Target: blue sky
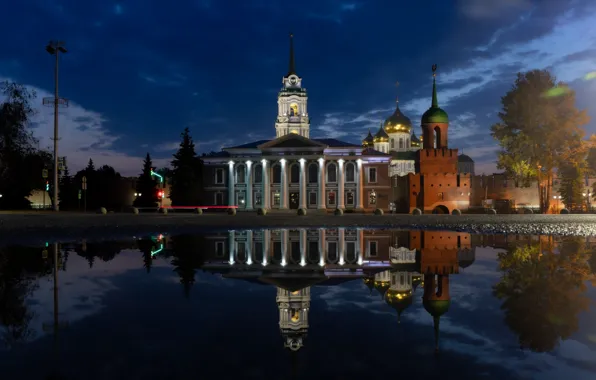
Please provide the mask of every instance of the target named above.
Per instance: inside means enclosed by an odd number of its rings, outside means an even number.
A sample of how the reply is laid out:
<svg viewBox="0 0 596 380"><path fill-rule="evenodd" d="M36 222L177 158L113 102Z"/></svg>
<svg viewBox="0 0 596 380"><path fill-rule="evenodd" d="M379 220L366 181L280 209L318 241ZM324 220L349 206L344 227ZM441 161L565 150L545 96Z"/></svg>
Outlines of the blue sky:
<svg viewBox="0 0 596 380"><path fill-rule="evenodd" d="M180 131L189 126L200 152L216 150L224 146L275 136L276 96L287 68L289 31L295 33L296 67L308 90L312 137L333 137L356 143L392 113L397 95L402 109L418 126L420 117L430 104L431 64L438 64L439 102L451 117L450 147L462 148L477 161L477 172L493 172L496 146L489 134L490 125L495 122L501 96L511 87L516 72L536 68L549 68L577 91L578 102L596 121L596 106L588 101L596 96L596 81L582 79L589 72L596 71L596 4L591 0L490 0L366 1L303 0L300 4L275 1L186 0L170 4L137 0L92 2L72 0L23 0L7 4L2 10L13 16L3 19L0 30L7 37L0 52L0 77L26 84L37 90L39 110L33 126L43 148L51 144L52 110L41 106L41 99L53 90L53 61L43 48L51 38L65 40L69 52L61 61L61 96L68 98L72 106L61 111L61 155L67 155L71 169L80 169L90 157L98 164L110 164L126 176L138 174L143 156L150 151L159 166L166 165L177 147ZM596 132L595 120L587 128L589 134Z"/></svg>

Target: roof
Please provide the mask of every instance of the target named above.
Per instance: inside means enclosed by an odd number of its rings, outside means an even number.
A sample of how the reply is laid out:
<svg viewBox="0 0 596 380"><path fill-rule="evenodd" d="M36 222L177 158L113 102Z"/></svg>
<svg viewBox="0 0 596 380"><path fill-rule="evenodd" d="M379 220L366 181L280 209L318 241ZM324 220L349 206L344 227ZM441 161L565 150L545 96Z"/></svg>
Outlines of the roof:
<svg viewBox="0 0 596 380"><path fill-rule="evenodd" d="M362 147L358 144L349 143L341 141L336 139L330 138L325 138L323 139L313 139L311 140L316 141L324 144L329 146L330 147L351 147L360 148Z"/></svg>
<svg viewBox="0 0 596 380"><path fill-rule="evenodd" d="M391 156L390 154L384 153L379 151L372 148L366 148L362 151L362 155L375 156Z"/></svg>
<svg viewBox="0 0 596 380"><path fill-rule="evenodd" d="M258 140L256 141L236 146L223 148L224 150L231 149L257 149L258 146L267 142L272 141L270 140Z"/></svg>
<svg viewBox="0 0 596 380"><path fill-rule="evenodd" d="M399 104L400 103L396 102L396 108L393 114L387 118L384 122L384 127L388 133L399 132L410 132L412 125L411 121L408 117L403 114L399 108Z"/></svg>
<svg viewBox="0 0 596 380"><path fill-rule="evenodd" d="M346 142L331 138L324 138L320 139L307 139L314 142L332 147L346 147L361 148L360 144L355 144ZM229 147L225 147L224 150L235 149L259 149L259 146L268 143L274 140L258 140L252 142L240 145ZM280 144L275 144L275 147L284 147L284 145L288 145L287 148L289 143L287 140L286 142L280 142ZM298 134L294 136L299 136ZM294 138L290 140L295 140Z"/></svg>
<svg viewBox="0 0 596 380"><path fill-rule="evenodd" d="M379 129L377 133L374 135L375 139L388 139L389 137L383 126L383 124L381 124Z"/></svg>
<svg viewBox="0 0 596 380"><path fill-rule="evenodd" d="M458 162L465 162L474 163L474 160L469 156L464 154L460 154L458 157Z"/></svg>

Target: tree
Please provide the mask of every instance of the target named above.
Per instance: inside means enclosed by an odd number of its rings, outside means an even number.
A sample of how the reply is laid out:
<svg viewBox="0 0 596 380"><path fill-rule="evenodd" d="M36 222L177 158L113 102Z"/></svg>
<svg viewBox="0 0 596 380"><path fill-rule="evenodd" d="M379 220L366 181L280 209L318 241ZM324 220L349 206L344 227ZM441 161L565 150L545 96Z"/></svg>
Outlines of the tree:
<svg viewBox="0 0 596 380"><path fill-rule="evenodd" d="M159 200L157 193L157 182L151 174L152 170L152 161L149 153L148 152L143 163L143 169L136 183L136 193L141 194L140 196L137 196L133 202L133 207L148 207L153 208L157 207Z"/></svg>
<svg viewBox="0 0 596 380"><path fill-rule="evenodd" d="M560 183L558 188L562 201L568 209L574 209L582 205L584 188L584 178L585 172L582 166L576 163L571 163L567 164L563 164L559 169L559 175Z"/></svg>
<svg viewBox="0 0 596 380"><path fill-rule="evenodd" d="M4 97L4 102L0 104L0 195L0 208L20 209L25 208L30 208L31 205L27 198L35 188L41 188L42 181L41 174L47 154L36 149L37 142L28 127L31 117L35 114L30 102L36 97L35 92L27 90L24 86L14 83L5 82L0 85L0 97Z"/></svg>
<svg viewBox="0 0 596 380"><path fill-rule="evenodd" d="M514 86L501 100L502 110L499 114L500 122L491 127L491 134L499 143L501 150L498 155L497 167L504 170L510 175L519 175L519 170L513 164L524 162L529 166L525 173L533 175L537 182L537 187L541 209L544 213L550 207L550 193L554 172L562 163L576 162L585 150L585 145L582 141L585 133L581 126L587 124L589 119L585 111L578 110L575 105L575 93L563 83L557 83L555 77L546 70L535 70L524 73L518 73Z"/></svg>
<svg viewBox="0 0 596 380"><path fill-rule="evenodd" d="M195 282L195 277L197 269L201 268L204 262L204 258L203 255L205 242L203 236L187 235L180 235L178 236L172 237L173 257L172 264L174 267L174 271L180 276L180 282L183 286L184 294L186 298L189 298L191 289Z"/></svg>
<svg viewBox="0 0 596 380"><path fill-rule="evenodd" d="M64 171L60 180L59 197L59 208L62 210L73 210L78 208L78 189L70 174L69 170L67 166L65 166Z"/></svg>
<svg viewBox="0 0 596 380"><path fill-rule="evenodd" d="M202 185L202 161L197 157L194 144L188 128L185 128L184 132L180 135L182 139L179 150L174 155L174 159L172 162L172 181L170 189L170 197L173 206L194 206L200 204Z"/></svg>

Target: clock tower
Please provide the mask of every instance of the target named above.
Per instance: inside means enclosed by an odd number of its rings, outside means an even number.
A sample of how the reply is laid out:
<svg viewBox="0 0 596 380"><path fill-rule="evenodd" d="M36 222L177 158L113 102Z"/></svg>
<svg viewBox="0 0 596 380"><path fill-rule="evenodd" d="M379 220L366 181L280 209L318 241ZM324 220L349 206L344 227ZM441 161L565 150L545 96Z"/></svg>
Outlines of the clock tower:
<svg viewBox="0 0 596 380"><path fill-rule="evenodd" d="M293 39L293 35L290 33L290 44L289 67L288 72L282 79L283 86L278 95L278 114L275 125L276 131L276 138L284 136L290 133L298 134L309 139L310 125L310 121L307 109L307 94L306 89L302 87L302 79L296 74L295 67Z"/></svg>

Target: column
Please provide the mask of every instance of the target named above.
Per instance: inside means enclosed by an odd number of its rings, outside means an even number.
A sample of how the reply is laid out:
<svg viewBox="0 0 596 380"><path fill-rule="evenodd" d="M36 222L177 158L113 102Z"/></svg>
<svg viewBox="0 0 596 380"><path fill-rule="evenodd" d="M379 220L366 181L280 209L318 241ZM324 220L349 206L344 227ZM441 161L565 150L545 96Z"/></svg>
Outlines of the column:
<svg viewBox="0 0 596 380"><path fill-rule="evenodd" d="M326 181L325 170L325 162L324 158L318 158L319 168L319 172L318 195L318 209L326 209L326 202L325 185Z"/></svg>
<svg viewBox="0 0 596 380"><path fill-rule="evenodd" d="M307 240L307 233L306 229L300 229L299 231L300 243L300 247L301 259L300 263L301 267L306 265L306 260Z"/></svg>
<svg viewBox="0 0 596 380"><path fill-rule="evenodd" d="M233 161L229 161L229 170L228 191L229 198L228 202L228 205L231 206L235 205L234 193L235 189L234 172L234 163Z"/></svg>
<svg viewBox="0 0 596 380"><path fill-rule="evenodd" d="M282 267L287 265L288 245L289 232L288 229L282 229L281 232L281 236L282 242L281 240L282 250L282 258L281 263Z"/></svg>
<svg viewBox="0 0 596 380"><path fill-rule="evenodd" d="M358 265L362 265L363 263L363 251L362 243L364 239L363 238L364 233L362 228L357 228L356 231L357 240L356 244L357 254L358 259L357 260Z"/></svg>
<svg viewBox="0 0 596 380"><path fill-rule="evenodd" d="M268 161L264 159L260 162L262 162L262 172L263 170L262 177L262 203L261 207L265 209L270 209L270 196L269 175L269 171L267 165Z"/></svg>
<svg viewBox="0 0 596 380"><path fill-rule="evenodd" d="M247 265L251 265L253 262L252 254L253 248L253 232L252 230L248 230L246 231L247 237L247 244L246 242L247 248L246 246L247 254L247 262L246 260Z"/></svg>
<svg viewBox="0 0 596 380"><path fill-rule="evenodd" d="M320 260L319 264L321 267L325 266L326 262L326 250L325 233L325 229L320 227L319 232L319 250Z"/></svg>
<svg viewBox="0 0 596 380"><path fill-rule="evenodd" d="M338 261L340 265L344 265L345 261L345 228L338 228L338 235L339 261Z"/></svg>
<svg viewBox="0 0 596 380"><path fill-rule="evenodd" d="M357 209L362 210L363 208L363 197L364 193L363 184L363 169L362 160L358 158L357 163L357 200L356 198L357 204Z"/></svg>
<svg viewBox="0 0 596 380"><path fill-rule="evenodd" d="M288 209L288 196L289 198L288 190L287 169L287 162L283 157L280 161L281 165L281 172L280 195L280 209Z"/></svg>
<svg viewBox="0 0 596 380"><path fill-rule="evenodd" d="M341 209L345 209L344 200L345 191L344 190L344 160L339 158L338 163L338 191L337 202L338 206L337 207Z"/></svg>
<svg viewBox="0 0 596 380"><path fill-rule="evenodd" d="M299 207L302 208L307 208L306 196L306 173L305 171L306 163L305 159L301 158L299 161L300 169L299 184L300 188L299 195Z"/></svg>
<svg viewBox="0 0 596 380"><path fill-rule="evenodd" d="M231 230L228 237L229 243L229 264L232 265L235 263L235 231Z"/></svg>
<svg viewBox="0 0 596 380"><path fill-rule="evenodd" d="M270 243L270 230L266 229L267 230L263 230L262 237L262 245L263 253L262 251L263 260L262 265L265 266L268 264L269 247Z"/></svg>
<svg viewBox="0 0 596 380"><path fill-rule="evenodd" d="M246 166L247 170L246 175L246 210L252 210L253 208L253 189L252 182L253 184L252 173L252 161L248 160L250 161L246 161Z"/></svg>

